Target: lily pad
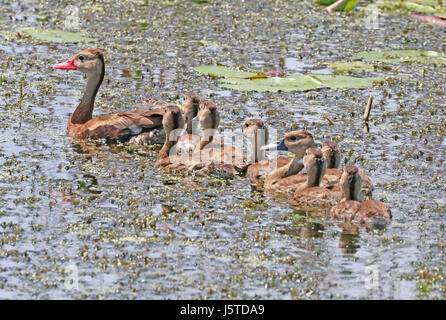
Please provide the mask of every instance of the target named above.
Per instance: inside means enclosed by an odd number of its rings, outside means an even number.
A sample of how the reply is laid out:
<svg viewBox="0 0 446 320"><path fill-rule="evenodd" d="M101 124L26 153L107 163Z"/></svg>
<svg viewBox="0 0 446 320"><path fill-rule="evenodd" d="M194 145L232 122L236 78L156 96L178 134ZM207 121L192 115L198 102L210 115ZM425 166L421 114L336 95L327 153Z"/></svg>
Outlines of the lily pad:
<svg viewBox="0 0 446 320"><path fill-rule="evenodd" d="M259 73L241 71L220 66L201 66L194 69L195 71L210 75L223 77L219 80L221 88L225 88L244 91L275 92L281 91L285 92L298 91L306 91L314 89L327 87L332 88L359 88L371 86L385 79L378 77L361 78L337 75L304 75L298 74L285 77L266 77L264 73L258 72Z"/></svg>
<svg viewBox="0 0 446 320"><path fill-rule="evenodd" d="M438 5L438 1L432 0L417 0L403 1L385 0L377 3L376 5L381 8L388 10L388 9L392 10L401 9L416 13L425 14L429 14L427 15L433 14L439 17L443 17L445 13L445 8Z"/></svg>
<svg viewBox="0 0 446 320"><path fill-rule="evenodd" d="M246 91L271 92L283 91L284 92L299 91L303 91L321 88L322 86L311 79L305 76L299 75L284 78L280 78L276 77L263 79L252 79L254 80L239 78L233 78L221 79L220 82L225 82L221 84L220 83L220 87L237 90Z"/></svg>
<svg viewBox="0 0 446 320"><path fill-rule="evenodd" d="M374 66L360 61L354 61L352 62L339 62L327 63L329 67L334 68L337 73L343 73L349 71L374 71Z"/></svg>
<svg viewBox="0 0 446 320"><path fill-rule="evenodd" d="M392 63L411 62L425 63L446 64L446 54L440 53L434 51L412 50L397 50L395 51L373 51L361 52L353 56L352 59L360 59L366 61L376 61Z"/></svg>
<svg viewBox="0 0 446 320"><path fill-rule="evenodd" d="M325 87L332 88L360 88L373 86L374 84L384 80L382 77L376 77L362 78L345 76L331 75L294 75L284 78L279 78L255 79L253 80L237 78L220 79L221 87L237 90L246 91L273 92L281 91L285 92L298 91L306 91Z"/></svg>
<svg viewBox="0 0 446 320"><path fill-rule="evenodd" d="M62 43L81 42L83 43L95 41L95 39L84 36L82 33L72 32L62 30L54 29L48 29L28 28L24 28L20 30L24 36L28 35L33 39L45 42Z"/></svg>
<svg viewBox="0 0 446 320"><path fill-rule="evenodd" d="M194 70L200 73L201 73L214 76L225 77L247 78L256 76L258 73L249 72L238 70L217 65L210 65L206 66L201 66L194 68Z"/></svg>
<svg viewBox="0 0 446 320"><path fill-rule="evenodd" d="M342 11L347 12L351 10L358 1L359 0L345 0L345 1L336 7L336 11ZM336 2L338 0L319 0L317 1L319 5L328 6Z"/></svg>

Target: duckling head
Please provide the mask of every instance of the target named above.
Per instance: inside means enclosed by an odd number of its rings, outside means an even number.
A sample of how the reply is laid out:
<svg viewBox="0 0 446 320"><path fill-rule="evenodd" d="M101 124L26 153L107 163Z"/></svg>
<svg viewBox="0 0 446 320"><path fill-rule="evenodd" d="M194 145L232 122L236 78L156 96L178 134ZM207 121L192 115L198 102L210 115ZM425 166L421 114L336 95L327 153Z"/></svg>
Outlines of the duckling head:
<svg viewBox="0 0 446 320"><path fill-rule="evenodd" d="M180 108L176 105L171 104L164 107L164 113L162 122L164 130L165 130L166 136L170 142L176 142L178 138L181 134L185 124Z"/></svg>
<svg viewBox="0 0 446 320"><path fill-rule="evenodd" d="M254 139L261 137L264 143L268 143L268 139L269 137L268 133L268 129L267 127L261 119L248 119L244 124L242 129L244 134L249 140L254 141Z"/></svg>
<svg viewBox="0 0 446 320"><path fill-rule="evenodd" d="M193 93L186 93L183 97L182 108L184 119L187 125L186 130L188 134L192 134L192 121L198 114L200 100L197 94Z"/></svg>
<svg viewBox="0 0 446 320"><path fill-rule="evenodd" d="M208 101L204 101L199 104L198 116L200 123L201 126L203 130L210 129L217 129L220 121L220 117L219 112L217 106L213 103Z"/></svg>

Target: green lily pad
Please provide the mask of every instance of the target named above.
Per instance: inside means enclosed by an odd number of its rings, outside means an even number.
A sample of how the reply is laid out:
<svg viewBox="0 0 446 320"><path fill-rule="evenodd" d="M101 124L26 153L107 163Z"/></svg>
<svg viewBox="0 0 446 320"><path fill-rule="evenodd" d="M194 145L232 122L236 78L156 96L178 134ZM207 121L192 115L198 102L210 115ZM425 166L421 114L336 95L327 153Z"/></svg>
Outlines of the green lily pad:
<svg viewBox="0 0 446 320"><path fill-rule="evenodd" d="M45 42L61 43L82 42L82 43L95 41L95 39L84 36L82 33L72 32L62 30L54 29L48 29L28 28L24 28L20 30L24 36L29 35L33 39Z"/></svg>
<svg viewBox="0 0 446 320"><path fill-rule="evenodd" d="M374 66L360 61L355 61L351 62L339 62L327 63L330 68L335 68L337 73L343 73L349 71L374 71Z"/></svg>
<svg viewBox="0 0 446 320"><path fill-rule="evenodd" d="M392 10L401 9L406 10L413 13L417 13L429 15L433 14L440 17L444 17L445 13L445 7L439 7L438 1L434 0L417 0L403 1L385 0L377 3L376 5L381 8L385 10Z"/></svg>
<svg viewBox="0 0 446 320"><path fill-rule="evenodd" d="M195 71L206 74L216 76L220 76L219 82L220 87L225 88L244 91L273 92L284 91L282 92L301 91L306 91L314 89L327 87L332 88L356 88L369 87L385 79L381 77L375 77L363 78L335 75L302 75L298 74L285 77L256 77L259 73L248 72L236 70L220 66L201 66L194 69Z"/></svg>
<svg viewBox="0 0 446 320"><path fill-rule="evenodd" d="M206 66L201 66L194 68L194 70L200 73L206 74L209 75L223 77L228 77L245 78L252 77L258 74L258 73L249 72L238 70L217 65L210 65Z"/></svg>
<svg viewBox="0 0 446 320"><path fill-rule="evenodd" d="M359 0L345 0L344 2L339 5L336 9L336 11L342 11L347 12L351 10L358 1ZM318 4L324 6L328 6L336 2L338 0L317 0Z"/></svg>
<svg viewBox="0 0 446 320"><path fill-rule="evenodd" d="M397 50L395 51L373 51L361 52L353 56L352 59L361 59L367 61L376 61L392 63L411 62L425 63L446 64L446 54L440 53L434 51L412 50Z"/></svg>
<svg viewBox="0 0 446 320"><path fill-rule="evenodd" d="M305 76L299 75L283 78L274 77L263 79L257 79L249 80L251 79L233 78L221 79L220 82L225 82L221 84L220 83L220 87L237 90L246 91L271 92L284 91L282 92L301 91L305 91L323 87L317 83Z"/></svg>

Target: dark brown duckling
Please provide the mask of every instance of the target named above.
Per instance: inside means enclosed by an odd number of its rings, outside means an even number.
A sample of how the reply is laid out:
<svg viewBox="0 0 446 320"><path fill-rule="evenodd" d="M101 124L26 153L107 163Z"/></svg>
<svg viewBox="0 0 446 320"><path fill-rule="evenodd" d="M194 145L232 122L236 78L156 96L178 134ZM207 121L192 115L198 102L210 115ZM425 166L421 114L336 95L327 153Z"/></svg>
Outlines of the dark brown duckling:
<svg viewBox="0 0 446 320"><path fill-rule="evenodd" d="M327 211L341 200L343 196L342 191L339 186L330 189L320 186L322 179L326 172L327 166L327 162L321 150L316 148L308 148L303 159L305 168L307 171L306 180L297 186L292 199L289 203L298 208L307 211Z"/></svg>
<svg viewBox="0 0 446 320"><path fill-rule="evenodd" d="M336 142L332 141L323 141L322 144L322 151L325 158L327 162L327 171L320 185L328 188L336 186L339 186L341 177L343 172L342 170L338 169L341 161L341 155L340 151ZM373 184L369 177L361 170L358 171L363 181L362 188L363 192L367 195L371 195L373 188Z"/></svg>
<svg viewBox="0 0 446 320"><path fill-rule="evenodd" d="M251 144L252 148L252 152L248 161L253 162L247 169L247 175L250 179L252 184L259 188L263 187L263 183L267 175L278 167L281 167L291 162L293 158L285 157L279 157L271 161L266 158L264 151L262 148L267 143L269 138L268 133L268 128L261 119L248 119L243 126L243 132L245 136Z"/></svg>
<svg viewBox="0 0 446 320"><path fill-rule="evenodd" d="M351 222L372 227L381 227L390 223L392 218L390 209L380 201L374 200L367 200L363 201L363 194L361 191L362 183L362 179L356 166L345 166L342 175L340 184L344 194L344 197L342 201L331 209L330 213L333 218L347 222Z"/></svg>

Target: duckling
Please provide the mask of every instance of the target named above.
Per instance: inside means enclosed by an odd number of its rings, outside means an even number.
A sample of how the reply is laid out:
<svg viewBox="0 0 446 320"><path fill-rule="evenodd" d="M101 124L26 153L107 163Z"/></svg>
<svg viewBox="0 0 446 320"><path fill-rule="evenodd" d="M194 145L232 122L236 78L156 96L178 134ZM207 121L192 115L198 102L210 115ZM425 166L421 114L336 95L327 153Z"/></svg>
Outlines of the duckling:
<svg viewBox="0 0 446 320"><path fill-rule="evenodd" d="M169 172L179 172L188 170L188 166L182 161L180 156L176 155L176 146L178 138L184 128L185 122L179 107L175 105L168 105L163 108L163 118L162 123L165 133L165 141L163 146L159 152L155 165L156 168L161 168Z"/></svg>
<svg viewBox="0 0 446 320"><path fill-rule="evenodd" d="M327 162L327 171L321 182L321 186L329 188L336 186L339 186L340 181L343 171L338 168L340 164L341 160L341 156L340 151L336 142L332 141L323 141L322 144L322 151L325 158ZM364 194L369 195L373 192L373 184L369 177L365 173L365 172L359 169L359 173L363 181L362 188Z"/></svg>
<svg viewBox="0 0 446 320"><path fill-rule="evenodd" d="M193 153L177 154L177 143L179 135L178 131L184 127L185 122L178 107L172 105L165 107L166 111L163 117L163 126L166 133L166 140L158 156L155 167L164 169L169 172L175 172L192 173L198 175L205 175L217 173L222 173L229 176L237 174L243 169L244 162L239 160L238 162L235 161L234 148L223 145L222 147L204 148L213 141L213 128L218 127L219 119L218 112L216 106L211 103L204 103L200 109L198 114L200 122L204 130L204 134L201 138Z"/></svg>
<svg viewBox="0 0 446 320"><path fill-rule="evenodd" d="M308 148L303 159L305 169L307 170L306 181L305 181L297 186L292 199L288 202L298 208L306 211L311 210L323 211L328 210L339 202L343 196L342 191L339 186L332 189L328 189L320 186L321 181L327 170L327 162L321 150L316 148Z"/></svg>
<svg viewBox="0 0 446 320"><path fill-rule="evenodd" d="M203 136L202 136L199 144L194 151L193 156L194 160L198 160L194 169L199 170L204 170L205 174L214 173L219 173L226 177L231 177L235 175L242 174L246 171L247 165L246 157L244 157L243 153L233 146L226 145L222 139L215 139L215 132L220 120L217 107L211 103L200 105L200 109L198 115L200 123L203 128Z"/></svg>
<svg viewBox="0 0 446 320"><path fill-rule="evenodd" d="M185 93L183 97L183 101L181 107L186 124L186 133L192 133L192 121L197 115L199 103L200 101L198 96L194 93ZM165 134L164 130L160 127L149 132L145 132L137 136L132 137L129 141L130 144L163 144L165 140ZM161 109L164 107L172 104L166 101L150 99L145 100L144 106L153 109ZM184 138L182 142L181 139L177 142L177 149L186 149L191 148L187 145L183 146L181 143L187 141Z"/></svg>
<svg viewBox="0 0 446 320"><path fill-rule="evenodd" d="M206 101L200 102L196 110L194 103L194 99L199 99L193 97L189 98L183 106L183 112L186 123L186 133L180 136L177 143L177 149L178 153L189 154L193 152L200 145L199 149L215 147L221 147L223 144L223 140L218 136L216 136L217 131L220 121L220 117L218 108L214 103ZM192 118L196 117L197 115L203 132L203 137L196 134L192 134ZM188 101L192 101L193 103L189 103Z"/></svg>
<svg viewBox="0 0 446 320"><path fill-rule="evenodd" d="M297 186L306 180L306 177L298 174L303 168L303 164L302 159L307 149L312 148L316 146L312 134L306 131L292 131L284 136L284 137L278 144L265 146L263 150L271 150L274 148L277 150L287 150L294 153L295 157L288 164L278 168L269 173L266 177L264 185L265 189L268 193L281 193L290 197L294 192Z"/></svg>
<svg viewBox="0 0 446 320"><path fill-rule="evenodd" d="M192 134L192 120L198 115L198 111L200 103L200 100L197 94L193 93L187 93L183 95L182 110L184 119L186 123L186 133L188 134Z"/></svg>
<svg viewBox="0 0 446 320"><path fill-rule="evenodd" d="M343 172L340 183L344 196L343 200L333 207L330 211L331 216L336 219L348 222L351 222L372 227L381 227L390 223L392 218L390 209L380 201L374 200L367 200L363 201L364 197L363 193L361 191L362 183L362 179L356 166L345 166Z"/></svg>
<svg viewBox="0 0 446 320"><path fill-rule="evenodd" d="M252 149L249 162L254 162L248 166L246 175L250 178L252 184L259 188L261 188L266 177L270 172L279 167L281 167L291 162L292 159L288 157L278 157L277 159L270 161L266 158L264 150L261 149L264 145L268 143L269 136L267 127L261 119L248 119L243 126L243 132L245 136L251 144Z"/></svg>

